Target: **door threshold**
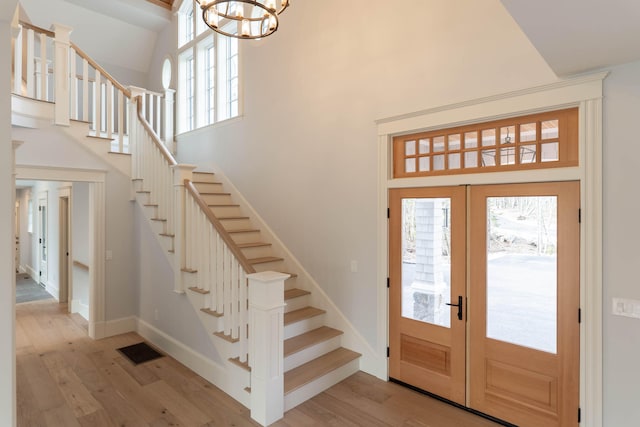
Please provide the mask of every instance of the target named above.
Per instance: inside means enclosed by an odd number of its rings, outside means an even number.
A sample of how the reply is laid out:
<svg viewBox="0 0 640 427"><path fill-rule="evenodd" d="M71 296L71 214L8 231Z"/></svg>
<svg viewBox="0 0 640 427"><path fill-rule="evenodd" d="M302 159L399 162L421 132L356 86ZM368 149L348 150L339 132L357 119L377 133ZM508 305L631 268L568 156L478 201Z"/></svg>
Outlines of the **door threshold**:
<svg viewBox="0 0 640 427"><path fill-rule="evenodd" d="M394 378L389 377L389 382L397 384L437 400L468 412L501 425L507 427L518 427L518 426L484 413L465 406L432 393L419 388Z"/></svg>

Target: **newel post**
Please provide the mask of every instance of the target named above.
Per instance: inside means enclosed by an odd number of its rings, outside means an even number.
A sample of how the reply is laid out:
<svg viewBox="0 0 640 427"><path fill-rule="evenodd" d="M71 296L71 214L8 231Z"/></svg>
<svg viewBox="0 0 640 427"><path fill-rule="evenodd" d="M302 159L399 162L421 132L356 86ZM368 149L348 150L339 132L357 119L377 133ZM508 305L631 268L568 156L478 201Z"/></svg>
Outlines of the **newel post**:
<svg viewBox="0 0 640 427"><path fill-rule="evenodd" d="M169 150L173 153L175 153L174 136L174 123L175 119L174 108L175 90L171 89L165 89L164 100L164 107L163 105L164 116L163 120L164 126L163 132L165 144Z"/></svg>
<svg viewBox="0 0 640 427"><path fill-rule="evenodd" d="M251 370L251 417L261 425L266 426L282 418L284 411L284 383L283 360L284 324L284 281L291 276L283 273L269 271L247 275L249 286L249 359Z"/></svg>
<svg viewBox="0 0 640 427"><path fill-rule="evenodd" d="M184 293L184 284L182 278L182 270L186 265L186 222L185 213L186 199L185 180L191 180L193 171L197 166L185 164L173 165L174 189L175 227L174 266L174 292L179 293Z"/></svg>
<svg viewBox="0 0 640 427"><path fill-rule="evenodd" d="M144 94L144 89L133 86L129 86L130 96L130 102L128 110L128 129L129 145L132 156L132 179L142 179L142 152L143 148L140 139L139 131L138 106L139 98ZM134 190L134 198L135 196L135 188Z"/></svg>
<svg viewBox="0 0 640 427"><path fill-rule="evenodd" d="M55 34L54 47L54 91L55 97L54 122L56 125L69 126L70 122L70 98L69 94L70 74L69 64L70 50L70 35L73 29L67 26L55 23L52 27ZM76 69L71 71L76 74Z"/></svg>

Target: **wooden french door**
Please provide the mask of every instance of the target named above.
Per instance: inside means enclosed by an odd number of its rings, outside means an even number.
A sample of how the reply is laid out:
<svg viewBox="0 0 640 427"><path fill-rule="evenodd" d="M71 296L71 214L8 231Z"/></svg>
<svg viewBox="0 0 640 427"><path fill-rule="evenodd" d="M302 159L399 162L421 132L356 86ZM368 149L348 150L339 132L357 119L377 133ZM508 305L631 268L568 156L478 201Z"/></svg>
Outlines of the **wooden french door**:
<svg viewBox="0 0 640 427"><path fill-rule="evenodd" d="M465 404L465 286L466 196L465 187L448 187L392 190L390 194L390 295L390 317L389 368L391 377L433 393L460 404Z"/></svg>
<svg viewBox="0 0 640 427"><path fill-rule="evenodd" d="M579 391L579 183L520 184L390 190L390 376L396 379L476 410L520 426L578 426Z"/></svg>

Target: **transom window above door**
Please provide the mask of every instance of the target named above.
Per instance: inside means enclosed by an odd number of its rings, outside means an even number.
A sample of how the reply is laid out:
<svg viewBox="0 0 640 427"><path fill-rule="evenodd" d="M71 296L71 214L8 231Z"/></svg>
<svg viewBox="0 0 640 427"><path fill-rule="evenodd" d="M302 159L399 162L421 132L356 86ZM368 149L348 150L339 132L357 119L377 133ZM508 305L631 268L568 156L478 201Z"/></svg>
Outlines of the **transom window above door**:
<svg viewBox="0 0 640 427"><path fill-rule="evenodd" d="M567 109L477 124L393 137L393 178L421 176L473 173L574 166L578 166L578 108Z"/></svg>

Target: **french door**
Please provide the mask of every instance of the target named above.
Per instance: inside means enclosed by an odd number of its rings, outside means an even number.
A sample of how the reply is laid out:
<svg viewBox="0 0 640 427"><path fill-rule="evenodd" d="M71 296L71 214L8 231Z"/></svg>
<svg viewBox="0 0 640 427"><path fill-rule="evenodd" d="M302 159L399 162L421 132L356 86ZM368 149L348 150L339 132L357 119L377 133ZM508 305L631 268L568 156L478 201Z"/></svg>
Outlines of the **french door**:
<svg viewBox="0 0 640 427"><path fill-rule="evenodd" d="M579 184L575 182L520 184L390 190L389 248L390 276L390 346L389 369L391 377L470 408L521 426L569 426L578 424L579 374Z"/></svg>

